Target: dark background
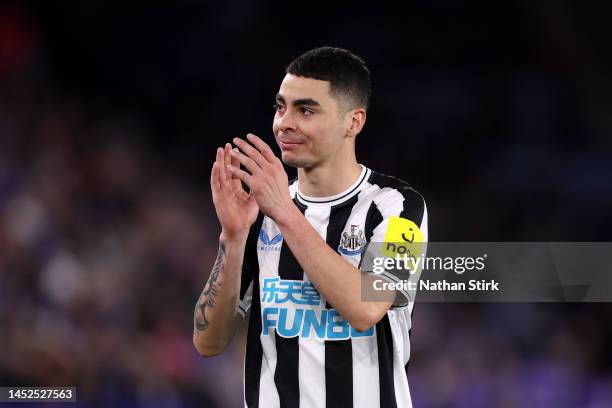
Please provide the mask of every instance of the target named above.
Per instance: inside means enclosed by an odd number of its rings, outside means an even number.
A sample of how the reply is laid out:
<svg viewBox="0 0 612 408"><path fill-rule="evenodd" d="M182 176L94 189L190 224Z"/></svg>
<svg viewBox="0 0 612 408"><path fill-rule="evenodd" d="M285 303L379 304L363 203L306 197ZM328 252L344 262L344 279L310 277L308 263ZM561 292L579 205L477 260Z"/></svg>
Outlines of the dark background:
<svg viewBox="0 0 612 408"><path fill-rule="evenodd" d="M210 197L209 176L216 146L248 132L258 134L275 147L271 130L273 99L290 59L317 45L345 46L366 60L372 72L373 97L366 127L357 140L358 160L375 170L405 179L427 198L431 241L608 241L612 220L612 69L610 3L541 1L489 2L416 1L404 5L382 1L368 6L350 2L180 1L160 5L102 1L74 2L0 2L0 385L76 385L82 406L238 406L242 398L242 341L220 357L200 359L191 344L193 306L208 276L216 252L219 229ZM612 306L605 304L419 304L415 307L409 375L415 407L604 407L612 403Z"/></svg>

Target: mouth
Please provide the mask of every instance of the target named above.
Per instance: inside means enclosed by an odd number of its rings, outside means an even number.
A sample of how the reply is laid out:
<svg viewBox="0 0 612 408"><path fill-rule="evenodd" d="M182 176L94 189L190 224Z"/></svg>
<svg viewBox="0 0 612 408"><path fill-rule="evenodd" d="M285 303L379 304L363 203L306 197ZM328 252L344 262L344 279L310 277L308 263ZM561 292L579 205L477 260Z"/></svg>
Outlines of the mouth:
<svg viewBox="0 0 612 408"><path fill-rule="evenodd" d="M283 141L279 140L279 145L281 149L281 151L288 151L293 150L297 148L304 143L299 142L289 141Z"/></svg>

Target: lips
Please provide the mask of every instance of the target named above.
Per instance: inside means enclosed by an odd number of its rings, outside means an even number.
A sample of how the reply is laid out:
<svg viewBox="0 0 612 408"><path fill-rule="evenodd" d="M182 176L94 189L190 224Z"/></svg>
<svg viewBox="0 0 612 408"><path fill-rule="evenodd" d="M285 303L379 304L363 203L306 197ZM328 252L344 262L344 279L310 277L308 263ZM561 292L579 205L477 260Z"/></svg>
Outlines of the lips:
<svg viewBox="0 0 612 408"><path fill-rule="evenodd" d="M298 147L304 143L301 142L285 140L279 140L279 145L282 151L291 150L292 150Z"/></svg>

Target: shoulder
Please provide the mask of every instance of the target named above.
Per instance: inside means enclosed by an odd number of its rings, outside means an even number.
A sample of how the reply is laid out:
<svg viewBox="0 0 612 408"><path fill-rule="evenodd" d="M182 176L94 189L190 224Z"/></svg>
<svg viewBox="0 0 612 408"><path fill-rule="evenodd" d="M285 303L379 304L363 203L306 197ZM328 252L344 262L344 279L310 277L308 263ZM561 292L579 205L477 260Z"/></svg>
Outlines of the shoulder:
<svg viewBox="0 0 612 408"><path fill-rule="evenodd" d="M427 240L428 220L427 210L425 200L422 194L405 181L395 177L373 171L368 180L369 184L368 189L370 189L372 196L372 218L369 223L372 238L374 241L383 239L386 235L388 225L390 220L394 217L399 217L412 222L416 225L423 235L421 239Z"/></svg>
<svg viewBox="0 0 612 408"><path fill-rule="evenodd" d="M373 187L374 200L378 202L383 206L392 202L403 201L404 208L420 208L425 207L425 200L422 194L415 189L408 183L401 179L372 170L368 181Z"/></svg>

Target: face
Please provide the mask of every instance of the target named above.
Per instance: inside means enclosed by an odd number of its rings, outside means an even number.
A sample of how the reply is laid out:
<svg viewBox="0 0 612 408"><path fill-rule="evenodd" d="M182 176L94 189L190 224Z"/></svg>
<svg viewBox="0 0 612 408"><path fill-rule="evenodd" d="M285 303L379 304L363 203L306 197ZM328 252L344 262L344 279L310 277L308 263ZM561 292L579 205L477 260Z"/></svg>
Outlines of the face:
<svg viewBox="0 0 612 408"><path fill-rule="evenodd" d="M347 131L351 128L352 116L351 112L345 112L339 105L337 99L330 95L330 82L295 76L287 74L283 80L276 98L276 111L273 123L273 130L277 143L281 150L283 162L293 167L310 168L320 166L337 156L342 149L353 148L352 141L347 140Z"/></svg>

